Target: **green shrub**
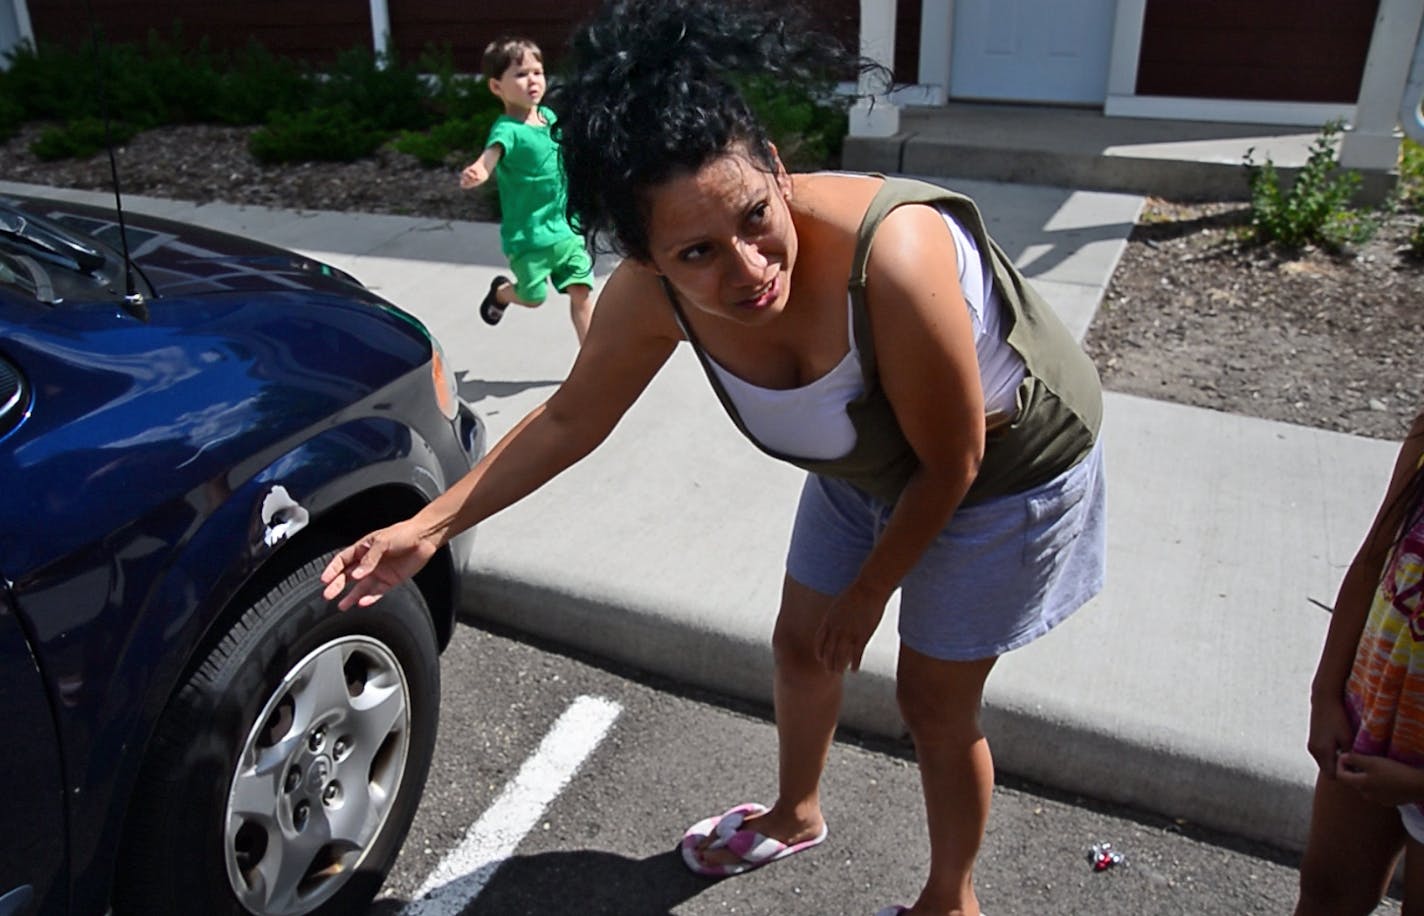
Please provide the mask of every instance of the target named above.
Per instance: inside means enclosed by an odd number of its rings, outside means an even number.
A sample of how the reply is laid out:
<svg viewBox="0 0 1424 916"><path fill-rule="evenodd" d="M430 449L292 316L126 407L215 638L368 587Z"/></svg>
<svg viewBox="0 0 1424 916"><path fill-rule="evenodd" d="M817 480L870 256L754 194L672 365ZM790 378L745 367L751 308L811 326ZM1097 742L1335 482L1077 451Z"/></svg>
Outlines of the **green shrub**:
<svg viewBox="0 0 1424 916"><path fill-rule="evenodd" d="M427 48L420 58L418 69L429 78L430 101L439 119L457 121L487 114L492 119L503 110L501 102L489 90L483 79L472 74L455 72L451 50L448 46L441 48Z"/></svg>
<svg viewBox="0 0 1424 916"><path fill-rule="evenodd" d="M79 74L92 73L92 60L86 63L73 53L54 45L44 44L39 48L26 44L8 53L8 69L0 73L0 94L19 109L23 120L59 120L85 113L85 107L92 98L95 86L93 79L80 79Z"/></svg>
<svg viewBox="0 0 1424 916"><path fill-rule="evenodd" d="M451 150L434 138L433 132L402 132L393 142L393 147L400 152L413 156L425 167L443 166Z"/></svg>
<svg viewBox="0 0 1424 916"><path fill-rule="evenodd" d="M329 109L348 108L361 114L370 124L389 132L424 129L436 121L430 98L430 89L421 75L412 67L401 64L393 55L379 56L364 48L354 48L341 53L322 78L317 80L313 107Z"/></svg>
<svg viewBox="0 0 1424 916"><path fill-rule="evenodd" d="M72 48L48 43L36 49L26 45L9 52L9 68L0 71L0 137L12 135L23 122L38 120L62 122L35 142L36 154L51 158L90 155L103 147L102 117L111 117L115 143L127 140L137 131L165 124L207 122L264 125L249 142L253 155L263 162L322 160L347 161L368 155L395 134L397 147L433 167L478 154L502 105L481 79L455 70L449 47L427 49L414 67L359 47L344 52L323 73L314 73L294 61L275 56L254 41L237 53L214 53L206 41L187 42L178 24L167 35L151 32L144 44L110 44L99 37ZM748 100L791 168L834 167L846 130L846 102L831 91L832 84L790 86L760 77L746 80Z"/></svg>
<svg viewBox="0 0 1424 916"><path fill-rule="evenodd" d="M1246 153L1245 162L1251 195L1250 221L1257 240L1263 242L1275 241L1292 248L1314 243L1329 248L1337 248L1347 243L1365 241L1376 232L1382 220L1350 209L1350 201L1362 182L1358 172L1339 170L1334 142L1342 127L1337 120L1325 125L1320 136L1312 143L1307 161L1287 190L1283 186L1279 175L1269 156L1263 164L1255 163L1252 149Z"/></svg>
<svg viewBox="0 0 1424 916"><path fill-rule="evenodd" d="M396 149L415 157L426 167L435 167L450 164L452 157L473 160L483 148L495 116L486 114L442 122L423 132L403 132L393 144Z"/></svg>
<svg viewBox="0 0 1424 916"><path fill-rule="evenodd" d="M278 113L249 139L249 150L260 162L269 163L301 161L353 161L372 154L387 139L388 133L347 107L325 107L290 113Z"/></svg>
<svg viewBox="0 0 1424 916"><path fill-rule="evenodd" d="M427 75L427 101L438 120L425 131L403 131L393 144L399 151L415 156L426 167L449 165L455 159L472 160L482 150L491 125L503 111L503 105L480 78L455 72L451 53L448 47L427 49L420 59L419 69Z"/></svg>
<svg viewBox="0 0 1424 916"><path fill-rule="evenodd" d="M22 109L17 102L0 92L0 140L7 140L14 137L25 120Z"/></svg>
<svg viewBox="0 0 1424 916"><path fill-rule="evenodd" d="M291 113L307 107L311 94L311 78L292 60L275 56L253 39L240 51L226 60L214 105L216 120L233 125L263 124L274 113Z"/></svg>
<svg viewBox="0 0 1424 916"><path fill-rule="evenodd" d="M848 101L834 94L829 83L823 86L803 86L754 75L742 80L741 89L748 105L767 131L769 137L777 146L782 160L790 170L829 168L836 164L848 127Z"/></svg>
<svg viewBox="0 0 1424 916"><path fill-rule="evenodd" d="M1418 210L1424 203L1424 147L1406 135L1401 144L1398 174L1397 196L1401 205L1407 209Z"/></svg>
<svg viewBox="0 0 1424 916"><path fill-rule="evenodd" d="M1424 223L1417 223L1411 231L1407 243L1407 254L1416 259L1424 259Z"/></svg>
<svg viewBox="0 0 1424 916"><path fill-rule="evenodd" d="M175 26L173 39L165 39L152 31L145 46L86 42L75 48L46 43L37 50L26 46L10 54L10 67L0 75L0 94L19 104L26 120L62 120L106 116L143 127L211 120L220 79L217 63L202 44L192 50L183 50L181 32Z"/></svg>
<svg viewBox="0 0 1424 916"><path fill-rule="evenodd" d="M114 85L115 93L112 99L116 109L130 119L143 110L154 125L217 121L217 106L223 77L219 71L220 61L210 52L206 38L189 49L182 33L181 24L175 24L169 37L165 38L155 30L150 30L146 47L119 47L127 57L122 70L110 69L106 77Z"/></svg>
<svg viewBox="0 0 1424 916"><path fill-rule="evenodd" d="M119 144L126 142L139 132L137 126L122 122L111 122L107 129L102 118L82 117L59 126L48 128L31 144L31 151L39 160L50 161L67 158L87 158L105 149L108 143Z"/></svg>

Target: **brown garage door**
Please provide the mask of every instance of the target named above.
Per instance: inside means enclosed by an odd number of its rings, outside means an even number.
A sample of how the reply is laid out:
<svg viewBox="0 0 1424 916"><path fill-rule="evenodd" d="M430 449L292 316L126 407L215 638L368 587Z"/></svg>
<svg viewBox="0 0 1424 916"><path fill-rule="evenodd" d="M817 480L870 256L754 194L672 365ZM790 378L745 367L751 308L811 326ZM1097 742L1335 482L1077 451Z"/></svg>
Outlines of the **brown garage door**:
<svg viewBox="0 0 1424 916"><path fill-rule="evenodd" d="M319 2L292 2L288 0L243 0L239 2L194 2L190 0L92 0L91 5L72 0L27 0L35 37L41 44L49 42L76 45L88 38L96 21L106 41L117 43L143 43L152 29L165 38L171 38L177 26L187 44L204 38L214 50L240 48L253 38L276 54L317 61L331 59L338 51L356 46L371 47L372 40L368 0L323 0ZM92 5L92 21L87 8Z"/></svg>
<svg viewBox="0 0 1424 916"><path fill-rule="evenodd" d="M321 62L350 47L372 47L369 0L243 0L239 2L195 2L191 0L91 0L94 17L109 42L144 42L151 29L170 37L176 23L189 43L205 38L213 49L237 49L253 37L275 53ZM450 46L458 69L477 72L483 45L499 34L510 32L529 36L542 46L551 65L556 65L574 27L597 8L599 0L404 0L389 3L392 44L401 59L414 60L426 47ZM27 0L37 40L75 45L89 37L92 23L82 0ZM921 0L898 0L895 75L901 82L913 82L917 76ZM852 47L858 43L859 0L820 0L810 5L813 17Z"/></svg>
<svg viewBox="0 0 1424 916"><path fill-rule="evenodd" d="M1147 0L1136 91L1140 95L1302 102L1355 103L1358 95L1379 0Z"/></svg>

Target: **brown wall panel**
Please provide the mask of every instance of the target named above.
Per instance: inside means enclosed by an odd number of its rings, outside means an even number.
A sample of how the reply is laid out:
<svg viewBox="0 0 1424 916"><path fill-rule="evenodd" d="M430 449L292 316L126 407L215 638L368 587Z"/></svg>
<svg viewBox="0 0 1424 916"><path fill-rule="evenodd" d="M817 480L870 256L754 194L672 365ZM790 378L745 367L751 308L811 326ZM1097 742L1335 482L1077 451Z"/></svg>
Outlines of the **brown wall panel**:
<svg viewBox="0 0 1424 916"><path fill-rule="evenodd" d="M336 52L357 45L371 47L369 4L364 0L320 0L304 3L287 0L248 0L238 3L179 0L90 0L93 15L91 20L87 4L71 0L28 0L28 7L37 41L75 45L87 38L96 22L109 42L144 42L152 30L164 37L171 37L178 25L185 41L194 43L203 38L216 50L240 48L254 38L274 52L317 61L330 59Z"/></svg>
<svg viewBox="0 0 1424 916"><path fill-rule="evenodd" d="M500 35L508 33L527 36L539 44L551 69L559 65L574 27L597 8L599 0L522 0L490 0L476 5L458 0L416 0L412 2L391 4L391 28L394 45L403 58L418 54L428 47L450 47L457 69L473 72L479 71L481 53L487 43Z"/></svg>
<svg viewBox="0 0 1424 916"><path fill-rule="evenodd" d="M1248 3L1219 0L1147 0L1136 90L1142 95L1282 101L1354 103L1357 99L1379 0L1254 0Z"/></svg>
<svg viewBox="0 0 1424 916"><path fill-rule="evenodd" d="M352 46L372 46L368 0L91 0L94 14L109 41L142 42L153 28L168 36L179 21L186 40L206 38L214 49L242 47L251 37L261 40L271 51L320 62ZM541 45L551 66L557 65L572 29L597 8L599 0L393 0L390 5L392 46L402 59L413 60L428 47L449 47L458 69L477 72L484 45L506 31L530 36ZM79 43L90 34L91 20L83 0L27 0L36 38L41 42ZM921 0L898 0L895 76L901 82L914 82L917 72ZM853 49L858 41L859 0L817 0L809 5L814 17Z"/></svg>

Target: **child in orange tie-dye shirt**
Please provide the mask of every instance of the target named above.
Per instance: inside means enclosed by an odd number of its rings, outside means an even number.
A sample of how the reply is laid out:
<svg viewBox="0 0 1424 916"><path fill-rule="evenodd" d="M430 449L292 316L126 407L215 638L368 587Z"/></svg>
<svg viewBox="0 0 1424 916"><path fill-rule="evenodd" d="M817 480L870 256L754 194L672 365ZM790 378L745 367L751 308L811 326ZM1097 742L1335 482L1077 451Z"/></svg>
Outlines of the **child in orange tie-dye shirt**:
<svg viewBox="0 0 1424 916"><path fill-rule="evenodd" d="M1389 489L1372 526L1342 582L1312 688L1312 708L1308 746L1319 767L1296 916L1367 914L1374 910L1386 890L1401 851L1405 851L1405 914L1424 908L1424 599L1424 414L1417 416L1398 456Z"/></svg>

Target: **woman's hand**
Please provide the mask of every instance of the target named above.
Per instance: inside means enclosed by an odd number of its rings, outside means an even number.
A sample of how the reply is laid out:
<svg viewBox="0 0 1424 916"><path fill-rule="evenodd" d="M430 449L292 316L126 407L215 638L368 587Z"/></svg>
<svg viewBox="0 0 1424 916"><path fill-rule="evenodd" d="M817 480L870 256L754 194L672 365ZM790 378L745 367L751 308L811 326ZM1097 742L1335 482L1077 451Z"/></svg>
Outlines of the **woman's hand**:
<svg viewBox="0 0 1424 916"><path fill-rule="evenodd" d="M437 551L438 545L434 539L424 536L421 527L411 519L369 534L337 554L322 573L322 581L328 585L322 594L326 600L333 600L350 586L338 606L343 611L355 604L369 607L389 591L419 571Z"/></svg>
<svg viewBox="0 0 1424 916"><path fill-rule="evenodd" d="M1402 804L1424 802L1424 771L1404 763L1387 758L1347 752L1340 755L1335 776L1338 781L1354 788L1368 801L1384 806L1397 806Z"/></svg>
<svg viewBox="0 0 1424 916"><path fill-rule="evenodd" d="M816 641L818 659L828 670L838 674L844 672L848 666L852 672L858 671L866 645L882 619L888 598L862 586L853 584L833 600L817 632Z"/></svg>
<svg viewBox="0 0 1424 916"><path fill-rule="evenodd" d="M1350 725L1342 697L1332 696L1312 700L1307 748L1322 774L1329 778L1335 779L1339 757L1350 750L1354 739L1354 731Z"/></svg>

